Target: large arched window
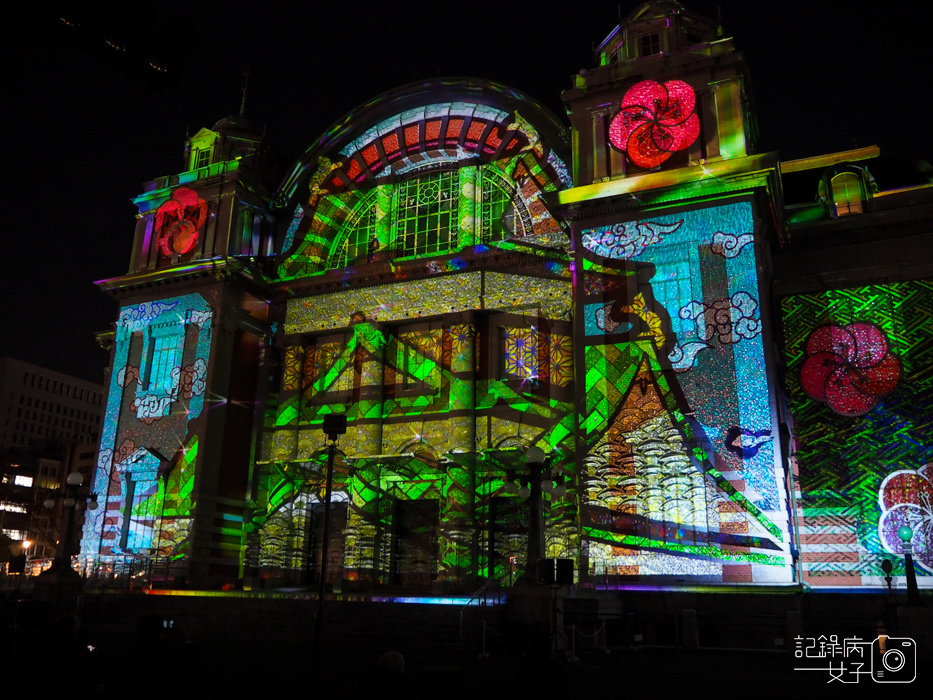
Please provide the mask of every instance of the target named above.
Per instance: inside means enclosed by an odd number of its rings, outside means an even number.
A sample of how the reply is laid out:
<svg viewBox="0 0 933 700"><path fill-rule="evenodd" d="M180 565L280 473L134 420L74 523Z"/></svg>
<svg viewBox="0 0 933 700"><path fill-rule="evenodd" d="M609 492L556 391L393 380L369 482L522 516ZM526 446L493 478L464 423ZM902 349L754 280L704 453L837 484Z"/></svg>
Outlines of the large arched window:
<svg viewBox="0 0 933 700"><path fill-rule="evenodd" d="M512 180L492 165L472 165L459 168L430 166L407 173L407 177L394 183L381 183L359 200L344 222L328 260L327 269L337 269L366 262L376 254L390 251L394 258L442 255L470 245L490 243L528 234L532 229L531 217Z"/></svg>
<svg viewBox="0 0 933 700"><path fill-rule="evenodd" d="M482 242L487 243L506 239L515 236L517 226L520 236L524 227L521 213L516 223L516 209L527 217L527 211L520 203L516 208L516 193L511 183L494 169L490 168L481 169L482 183Z"/></svg>
<svg viewBox="0 0 933 700"><path fill-rule="evenodd" d="M374 189L356 205L351 215L344 224L337 248L328 261L328 269L336 269L345 267L359 260L364 260L378 250L378 240L376 229L379 212L377 205L377 190Z"/></svg>

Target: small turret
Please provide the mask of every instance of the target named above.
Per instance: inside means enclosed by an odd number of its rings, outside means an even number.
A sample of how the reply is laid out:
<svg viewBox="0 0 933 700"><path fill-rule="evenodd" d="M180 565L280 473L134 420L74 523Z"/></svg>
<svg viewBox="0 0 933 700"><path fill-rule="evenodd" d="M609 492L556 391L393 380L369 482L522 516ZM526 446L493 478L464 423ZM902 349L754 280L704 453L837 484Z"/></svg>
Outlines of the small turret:
<svg viewBox="0 0 933 700"><path fill-rule="evenodd" d="M136 237L130 272L135 273L188 264L196 261L232 257L265 258L273 253L273 219L269 211L269 190L278 174L279 161L255 126L242 113L221 119L209 129L204 127L186 141L186 170L179 174L155 179L144 186L144 193L133 201L139 208Z"/></svg>
<svg viewBox="0 0 933 700"><path fill-rule="evenodd" d="M577 186L637 175L656 170L687 167L754 154L756 130L747 89L747 72L742 55L735 50L732 39L722 37L722 30L714 20L689 12L675 0L659 0L640 4L595 49L596 68L580 70L571 89L562 96L572 124L576 145L573 179Z"/></svg>

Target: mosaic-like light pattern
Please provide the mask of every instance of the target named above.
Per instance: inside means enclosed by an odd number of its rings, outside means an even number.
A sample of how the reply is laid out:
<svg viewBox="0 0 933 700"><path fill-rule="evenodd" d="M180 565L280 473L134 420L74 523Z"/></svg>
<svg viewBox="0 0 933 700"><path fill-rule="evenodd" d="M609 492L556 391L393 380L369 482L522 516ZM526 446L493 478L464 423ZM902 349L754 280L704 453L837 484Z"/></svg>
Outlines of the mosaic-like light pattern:
<svg viewBox="0 0 933 700"><path fill-rule="evenodd" d="M169 556L181 556L186 551L192 504L190 496L198 450L198 435L189 431L191 422L201 414L205 403L205 379L211 344L213 311L201 295L191 295L122 307L116 326L114 360L93 491L106 495L105 505L87 516L81 554L91 557L157 552Z"/></svg>
<svg viewBox="0 0 933 700"><path fill-rule="evenodd" d="M895 389L900 379L900 364L895 356L889 352L887 338L878 327L864 323L854 323L847 326L827 325L814 330L808 339L806 347L807 358L801 369L801 385L808 396L819 401L825 401L836 412L846 416L864 415L884 396Z"/></svg>
<svg viewBox="0 0 933 700"><path fill-rule="evenodd" d="M892 560L895 577L904 575L900 546L893 533L898 525L909 522L914 530L913 546L921 585L931 585L933 570L926 554L930 551L929 463L933 460L933 427L927 417L933 414L933 285L922 280L788 297L782 301L787 387L792 415L798 485L797 516L800 528L801 565L805 582L813 586L885 586L882 560ZM855 394L856 403L839 403L819 398L820 392L804 385L812 379L804 369L816 355L821 377L827 374L820 352L832 355L828 373L856 388L874 384L870 369L888 364L883 358L893 356L899 364L899 382L895 389L871 395L871 402ZM843 402L852 392L842 392ZM835 396L828 390L822 396Z"/></svg>
<svg viewBox="0 0 933 700"><path fill-rule="evenodd" d="M570 312L571 285L570 280L492 272L463 272L419 280L417 284L394 284L354 289L307 298L290 300L286 307L285 333L315 332L346 327L350 323L352 313L361 312L368 321L393 322L422 317L481 309L540 309L548 317L566 319Z"/></svg>
<svg viewBox="0 0 933 700"><path fill-rule="evenodd" d="M578 458L584 469L586 484L582 515L592 573L695 576L705 580L791 581L792 577L784 493L773 443L774 434L758 303L758 284L753 247L746 244L753 233L750 203L737 203L688 211L581 232L584 246L577 259L579 297L576 314L585 352L579 367L586 381L586 413L582 416Z"/></svg>
<svg viewBox="0 0 933 700"><path fill-rule="evenodd" d="M272 561L264 552L309 549L292 512L294 497L277 502L273 474L284 474L315 458L323 444L318 422L329 412L343 412L351 419L347 435L340 442L348 457L348 472L336 487L347 494L346 525L340 524L342 561L334 564L348 580L425 583L435 580L463 585L482 573L517 579L524 566L509 562L520 553L522 508L484 506L485 499L498 495L506 469L521 467L524 448L510 447L502 461L485 461L490 447L541 441L553 445L555 469L573 485L573 474L567 463L574 439L569 399L554 394L572 383L572 355L568 322L542 317L542 306L548 304L569 316L570 281L490 272L482 286L487 295L478 297L488 310L492 299L502 298L512 309L485 318L484 323L462 323L475 312L452 314L447 321L420 322L403 298L389 296L386 290L409 293L410 287L392 284L373 293L402 321L395 325L355 323L351 329L285 349L282 387L276 416L268 428L272 435L263 491L268 504L255 515L253 555L257 567ZM549 507L545 539L551 555L576 556L579 546L572 495ZM500 343L504 359L495 379L481 381L476 373L479 348L486 342ZM494 562L476 539L476 517L487 518L485 530L495 552ZM326 306L304 305L309 323L325 322ZM456 297L437 299L424 292L416 304L451 303ZM463 287L475 295L469 273L435 279L469 282ZM481 463L498 465L485 481L477 482ZM284 567L305 566L304 554ZM536 297L535 316L525 315ZM402 539L399 527L412 536Z"/></svg>
<svg viewBox="0 0 933 700"><path fill-rule="evenodd" d="M699 119L695 112L696 99L693 89L685 82L678 80L669 81L662 84L650 79L635 84L624 95L620 111L610 123L609 132L610 142L618 149L627 153L632 162L643 168L653 168L667 160L674 152L685 149L695 141L699 134Z"/></svg>

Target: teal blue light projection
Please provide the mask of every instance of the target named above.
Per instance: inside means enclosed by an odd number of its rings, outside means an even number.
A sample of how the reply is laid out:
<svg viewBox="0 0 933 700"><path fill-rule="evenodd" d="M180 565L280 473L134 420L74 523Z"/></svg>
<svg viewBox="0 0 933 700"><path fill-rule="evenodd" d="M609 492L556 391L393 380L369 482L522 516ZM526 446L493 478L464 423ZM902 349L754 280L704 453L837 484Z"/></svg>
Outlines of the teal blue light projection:
<svg viewBox="0 0 933 700"><path fill-rule="evenodd" d="M122 307L116 326L114 360L93 491L106 496L100 499L106 505L88 516L82 546L82 555L92 557L149 552L154 549L165 554L179 555L186 545L186 534L190 517L190 494L197 451L197 435L189 430L190 423L202 413L204 406L213 312L201 294L189 295Z"/></svg>
<svg viewBox="0 0 933 700"><path fill-rule="evenodd" d="M579 329L583 333L587 412L582 418L581 459L587 487L582 512L592 572L631 575L684 575L711 581L785 582L792 579L785 493L775 447L776 435L763 345L751 202L739 203L654 215L584 231L577 260Z"/></svg>

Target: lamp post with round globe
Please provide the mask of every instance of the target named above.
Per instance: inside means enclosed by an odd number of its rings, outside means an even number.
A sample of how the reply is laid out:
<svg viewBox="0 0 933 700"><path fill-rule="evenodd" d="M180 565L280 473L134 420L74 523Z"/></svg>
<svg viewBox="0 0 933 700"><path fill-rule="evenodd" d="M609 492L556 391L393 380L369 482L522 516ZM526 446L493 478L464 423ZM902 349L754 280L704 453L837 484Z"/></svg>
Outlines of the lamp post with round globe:
<svg viewBox="0 0 933 700"><path fill-rule="evenodd" d="M918 587L912 553L912 546L911 542L914 532L910 526L905 524L899 527L897 531L897 536L902 542L904 553L908 600L908 605L918 607L922 605Z"/></svg>
<svg viewBox="0 0 933 700"><path fill-rule="evenodd" d="M59 542L53 562L49 569L41 574L36 581L37 596L65 606L71 605L81 588L81 577L72 567L72 558L75 552L74 535L74 526L79 502L87 502L87 510L95 510L98 506L96 493L82 499L78 494L84 482L84 476L78 472L73 472L67 475L64 492L49 497L44 503L45 508L53 508L60 499L62 503L62 524Z"/></svg>

